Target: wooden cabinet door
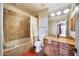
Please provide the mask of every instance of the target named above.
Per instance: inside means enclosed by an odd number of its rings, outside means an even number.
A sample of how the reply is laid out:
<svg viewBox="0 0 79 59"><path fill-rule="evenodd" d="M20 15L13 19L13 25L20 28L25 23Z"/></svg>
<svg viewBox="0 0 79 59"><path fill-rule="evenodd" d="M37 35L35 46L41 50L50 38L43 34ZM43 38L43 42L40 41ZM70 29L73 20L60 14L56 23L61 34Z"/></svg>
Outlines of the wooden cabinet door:
<svg viewBox="0 0 79 59"><path fill-rule="evenodd" d="M45 48L44 46L44 52L46 55L50 55L51 53L51 48L49 44L46 44Z"/></svg>
<svg viewBox="0 0 79 59"><path fill-rule="evenodd" d="M58 56L59 52L58 47L52 45L51 47L51 51L50 49L51 52L50 52L51 56Z"/></svg>
<svg viewBox="0 0 79 59"><path fill-rule="evenodd" d="M54 56L58 56L59 52L59 47L58 43L60 42L52 41L51 50L51 55Z"/></svg>
<svg viewBox="0 0 79 59"><path fill-rule="evenodd" d="M64 43L58 42L52 40L52 43L51 44L47 43L49 41L45 40L44 44L45 42L45 49L44 50L46 55L53 56L74 56L74 54L75 54L73 50L74 48L74 46Z"/></svg>
<svg viewBox="0 0 79 59"><path fill-rule="evenodd" d="M75 48L73 46L68 44L62 43L60 43L59 48L59 55L62 56L73 56L74 54L73 48Z"/></svg>
<svg viewBox="0 0 79 59"><path fill-rule="evenodd" d="M68 50L67 50L60 48L59 54L60 53L59 55L62 56L68 56Z"/></svg>

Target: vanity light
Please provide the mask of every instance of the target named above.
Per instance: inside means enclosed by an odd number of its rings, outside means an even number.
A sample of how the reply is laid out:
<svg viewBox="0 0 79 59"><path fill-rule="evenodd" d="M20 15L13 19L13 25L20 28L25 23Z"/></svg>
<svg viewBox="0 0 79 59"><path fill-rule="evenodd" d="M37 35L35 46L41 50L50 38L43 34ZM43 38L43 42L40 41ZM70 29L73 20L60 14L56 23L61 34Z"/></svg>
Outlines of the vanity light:
<svg viewBox="0 0 79 59"><path fill-rule="evenodd" d="M51 16L55 16L55 13L51 13L50 17Z"/></svg>
<svg viewBox="0 0 79 59"><path fill-rule="evenodd" d="M61 11L60 11L56 13L56 15L60 15L61 13Z"/></svg>
<svg viewBox="0 0 79 59"><path fill-rule="evenodd" d="M69 9L65 9L63 12L64 14L65 12L65 14L69 12Z"/></svg>
<svg viewBox="0 0 79 59"><path fill-rule="evenodd" d="M78 6L75 7L75 12L78 12Z"/></svg>

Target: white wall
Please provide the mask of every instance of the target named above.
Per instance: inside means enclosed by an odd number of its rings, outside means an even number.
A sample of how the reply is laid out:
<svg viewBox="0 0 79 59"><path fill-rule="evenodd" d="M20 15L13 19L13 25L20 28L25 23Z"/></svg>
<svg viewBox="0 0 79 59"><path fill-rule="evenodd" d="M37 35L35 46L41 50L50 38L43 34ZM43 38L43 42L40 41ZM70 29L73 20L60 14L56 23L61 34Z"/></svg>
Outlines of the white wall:
<svg viewBox="0 0 79 59"><path fill-rule="evenodd" d="M48 23L48 29L49 35L57 35L57 22L52 20L49 20Z"/></svg>
<svg viewBox="0 0 79 59"><path fill-rule="evenodd" d="M2 25L3 20L1 19L2 17L1 13L2 15L1 7L2 9L1 3L0 5L0 56L2 52L2 29L3 23Z"/></svg>
<svg viewBox="0 0 79 59"><path fill-rule="evenodd" d="M48 34L48 9L46 9L42 11L38 14L39 26L39 38L42 42L45 35L46 37Z"/></svg>
<svg viewBox="0 0 79 59"><path fill-rule="evenodd" d="M69 35L75 39L75 31L71 31L70 27L69 29ZM72 14L71 17L73 17Z"/></svg>
<svg viewBox="0 0 79 59"><path fill-rule="evenodd" d="M73 10L74 6L71 7L71 12L69 20L75 15L75 10L74 8ZM75 31L71 31L70 26L69 29L69 36L73 37L75 40Z"/></svg>
<svg viewBox="0 0 79 59"><path fill-rule="evenodd" d="M69 32L71 37L73 37L75 40L75 32L70 30Z"/></svg>
<svg viewBox="0 0 79 59"><path fill-rule="evenodd" d="M75 43L78 53L77 54L79 57L79 4L78 6L78 11L76 13L76 21L77 19L76 24L76 43Z"/></svg>

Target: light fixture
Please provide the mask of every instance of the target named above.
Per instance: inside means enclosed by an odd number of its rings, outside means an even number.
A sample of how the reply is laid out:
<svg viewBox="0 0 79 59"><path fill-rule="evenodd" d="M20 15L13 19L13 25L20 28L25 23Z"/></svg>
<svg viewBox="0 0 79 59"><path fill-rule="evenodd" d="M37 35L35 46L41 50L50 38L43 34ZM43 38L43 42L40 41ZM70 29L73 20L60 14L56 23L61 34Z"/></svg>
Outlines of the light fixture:
<svg viewBox="0 0 79 59"><path fill-rule="evenodd" d="M78 12L78 6L75 7L75 12Z"/></svg>
<svg viewBox="0 0 79 59"><path fill-rule="evenodd" d="M55 13L51 13L50 17L51 16L55 16Z"/></svg>
<svg viewBox="0 0 79 59"><path fill-rule="evenodd" d="M61 11L60 11L56 13L56 15L60 15L61 13Z"/></svg>
<svg viewBox="0 0 79 59"><path fill-rule="evenodd" d="M65 14L69 12L69 9L65 9L63 12L64 14L65 12Z"/></svg>

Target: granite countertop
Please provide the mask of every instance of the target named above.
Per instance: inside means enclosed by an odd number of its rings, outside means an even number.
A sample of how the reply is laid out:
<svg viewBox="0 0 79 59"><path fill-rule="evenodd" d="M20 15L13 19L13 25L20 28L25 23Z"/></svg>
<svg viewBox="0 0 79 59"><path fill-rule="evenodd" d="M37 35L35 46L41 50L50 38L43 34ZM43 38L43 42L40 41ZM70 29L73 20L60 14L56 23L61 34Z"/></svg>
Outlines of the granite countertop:
<svg viewBox="0 0 79 59"><path fill-rule="evenodd" d="M58 42L67 43L65 44L75 45L75 40L73 39L60 37L60 38L55 37L51 36L47 36L43 39L48 39L48 41L53 40Z"/></svg>

